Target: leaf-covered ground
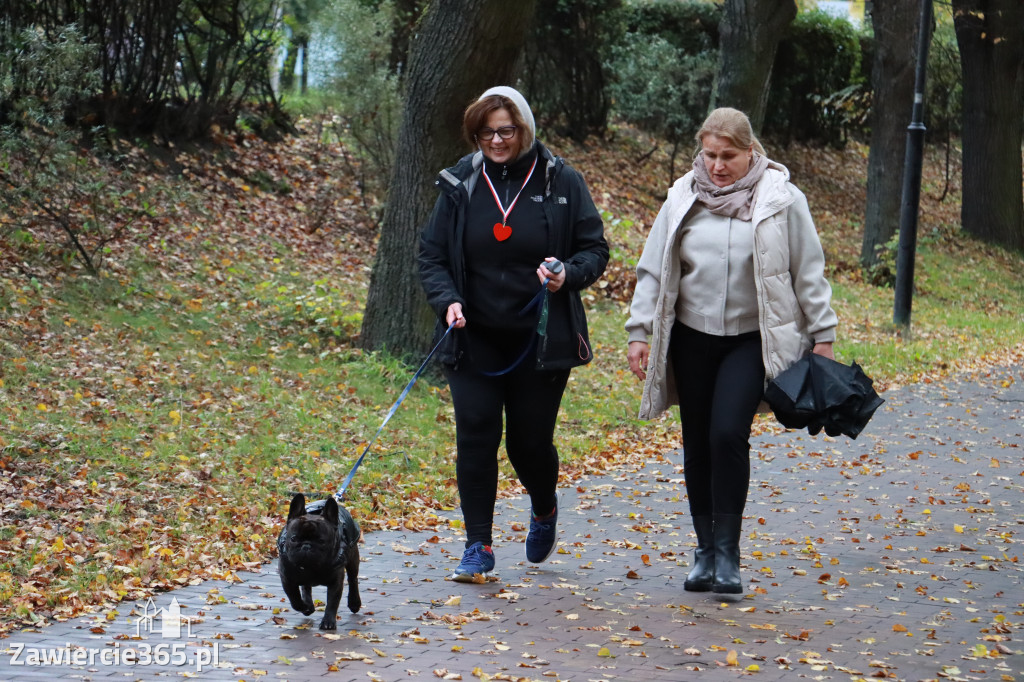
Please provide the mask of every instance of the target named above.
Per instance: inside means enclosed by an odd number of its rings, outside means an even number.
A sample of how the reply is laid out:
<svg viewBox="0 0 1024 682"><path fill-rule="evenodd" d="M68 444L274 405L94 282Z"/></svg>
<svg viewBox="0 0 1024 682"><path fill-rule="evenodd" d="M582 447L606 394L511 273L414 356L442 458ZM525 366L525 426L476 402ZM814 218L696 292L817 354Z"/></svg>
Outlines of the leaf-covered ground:
<svg viewBox="0 0 1024 682"><path fill-rule="evenodd" d="M0 632L210 578L227 579L270 558L290 490L333 491L411 375L408 366L354 348L377 233L351 173L355 162L340 145L322 142L314 122L304 123L304 135L273 145L250 136L223 136L212 148L126 150L141 185L170 184L176 204L155 207L156 219L136 226L107 254L99 281L59 264L64 254L42 219L30 216L29 246L4 241L0 266ZM942 202L942 149L932 150L926 169L920 246L927 255L920 270L912 339L890 327L892 290L867 285L857 266L867 150L853 144L843 152L795 147L774 151L808 195L825 245L841 320L840 359L858 359L884 389L979 365L1020 363L1024 282L1019 255L967 241L956 231L958 186ZM574 374L560 429L566 481L667 451L678 445L677 424L670 418L644 425L633 418L639 390L626 371L621 328L635 260L668 182L661 152L643 158L652 142L621 128L607 139L579 147L555 139L551 145L582 170L606 219L614 256L608 272L587 299L598 360ZM452 416L445 388L421 381L376 446L354 485L352 508L366 528L428 529L440 523L435 511L454 508ZM514 479L503 471L502 494L518 492ZM758 431L778 428L761 420Z"/></svg>
<svg viewBox="0 0 1024 682"><path fill-rule="evenodd" d="M206 654L202 679L369 679L381 682L426 678L518 682L546 680L719 680L740 677L769 682L809 679L979 682L1020 680L1024 607L1020 596L1021 447L1024 411L1023 368L981 371L887 392L887 400L858 440L793 431L758 435L753 441L752 482L742 540L743 594L723 596L682 590L695 542L686 510L684 473L679 451L634 457L599 475L581 475L561 489L558 550L541 566L524 561L529 502L525 495L498 501L495 520L496 574L470 585L450 581L465 539L457 511L439 512L440 524L421 533L400 529L370 533L360 548L362 609L354 615L341 608L336 633L317 630L320 613L305 617L289 608L272 563L237 584L210 581L154 597L156 607L176 600L190 624L192 652ZM139 634L139 617L153 608L144 599L46 628L25 628L0 645L0 653L52 643L69 651L154 646L164 638L156 632ZM102 666L106 675L192 676L188 663L155 661L145 666ZM325 590L317 586L313 596L322 602Z"/></svg>

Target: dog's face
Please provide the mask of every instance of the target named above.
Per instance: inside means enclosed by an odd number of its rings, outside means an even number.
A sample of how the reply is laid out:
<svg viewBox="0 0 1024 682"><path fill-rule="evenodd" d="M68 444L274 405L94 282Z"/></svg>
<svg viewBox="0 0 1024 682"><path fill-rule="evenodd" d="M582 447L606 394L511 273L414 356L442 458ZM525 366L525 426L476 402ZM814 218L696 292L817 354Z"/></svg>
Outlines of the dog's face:
<svg viewBox="0 0 1024 682"><path fill-rule="evenodd" d="M282 537L281 553L291 565L309 570L314 570L331 566L338 553L338 541L339 509L333 499L328 500L321 514L306 514L304 497L296 496L291 502L288 518Z"/></svg>

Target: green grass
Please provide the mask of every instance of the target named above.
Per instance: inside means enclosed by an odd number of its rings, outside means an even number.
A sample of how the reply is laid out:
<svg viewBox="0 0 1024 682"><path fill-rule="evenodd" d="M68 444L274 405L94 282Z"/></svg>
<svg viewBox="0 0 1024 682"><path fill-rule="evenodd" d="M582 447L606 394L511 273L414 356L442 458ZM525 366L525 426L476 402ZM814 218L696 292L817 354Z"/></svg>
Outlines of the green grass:
<svg viewBox="0 0 1024 682"><path fill-rule="evenodd" d="M909 329L898 328L893 322L894 291L840 278L833 282L833 301L840 318L837 358L846 362L856 361L882 381L900 383L928 374L955 369L1020 346L1024 333L1024 279L1019 272L1020 256L980 244L968 244L968 249L955 249L931 240L924 240L919 246L915 263L915 292L912 299L911 323Z"/></svg>

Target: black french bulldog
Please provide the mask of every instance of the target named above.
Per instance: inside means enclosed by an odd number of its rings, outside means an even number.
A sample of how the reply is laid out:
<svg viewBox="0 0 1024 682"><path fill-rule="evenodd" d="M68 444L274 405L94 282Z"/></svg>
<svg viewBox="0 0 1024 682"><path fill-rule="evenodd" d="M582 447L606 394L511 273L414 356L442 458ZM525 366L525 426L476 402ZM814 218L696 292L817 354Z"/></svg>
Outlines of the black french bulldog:
<svg viewBox="0 0 1024 682"><path fill-rule="evenodd" d="M354 614L362 607L358 592L359 548L360 529L348 511L331 496L324 502L313 502L307 510L303 493L298 493L291 500L287 522L278 539L279 561L279 573L284 591L294 609L308 616L315 610L310 587L317 585L327 585L327 597L324 616L319 626L320 630L334 630L346 572L349 580L348 607Z"/></svg>

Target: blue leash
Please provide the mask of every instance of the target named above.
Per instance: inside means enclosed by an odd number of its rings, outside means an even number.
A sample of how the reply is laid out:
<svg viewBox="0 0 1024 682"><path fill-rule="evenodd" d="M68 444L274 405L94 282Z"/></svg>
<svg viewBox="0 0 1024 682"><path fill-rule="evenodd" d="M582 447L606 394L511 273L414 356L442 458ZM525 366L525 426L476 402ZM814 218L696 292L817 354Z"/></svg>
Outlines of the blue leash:
<svg viewBox="0 0 1024 682"><path fill-rule="evenodd" d="M510 365L502 370L491 372L478 370L481 375L492 377L501 376L510 372L520 365L527 357L536 343L537 333L531 335L530 340L517 359ZM547 292L547 285L551 278L546 278L542 284L539 291L531 300L518 314L522 316L536 307L541 307L540 316L544 314L543 306ZM561 272L563 268L563 262L556 260L549 263L544 263L548 270L554 274Z"/></svg>
<svg viewBox="0 0 1024 682"><path fill-rule="evenodd" d="M362 463L369 450L381 433L384 427L395 413L408 394L411 389L423 372L430 360L441 344L455 325L455 321L453 321L433 348L428 354L387 414L374 435L344 480L341 486L334 496L337 501L341 501L356 472ZM325 502L321 500L307 504L305 513L320 513Z"/></svg>
<svg viewBox="0 0 1024 682"><path fill-rule="evenodd" d="M374 435L361 454L344 480L340 488L333 496L339 502L343 499L345 492L369 450L379 436L384 427L407 396L411 389L423 372L430 360L447 336L456 325L456 319L448 327L437 343L428 354L387 414ZM541 289L520 313L522 315L539 304L547 291L546 287L551 279L547 278L542 285ZM507 373L516 367L527 356L535 341L535 335L524 352L511 366L497 373L483 373L489 376L496 376ZM306 514L317 514L321 513L326 500L319 500L306 504ZM563 266L561 262L556 260L545 265L549 271L556 274L561 271Z"/></svg>

